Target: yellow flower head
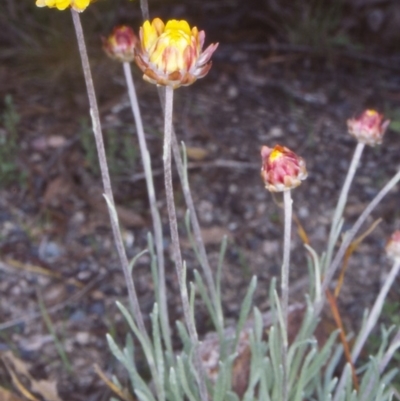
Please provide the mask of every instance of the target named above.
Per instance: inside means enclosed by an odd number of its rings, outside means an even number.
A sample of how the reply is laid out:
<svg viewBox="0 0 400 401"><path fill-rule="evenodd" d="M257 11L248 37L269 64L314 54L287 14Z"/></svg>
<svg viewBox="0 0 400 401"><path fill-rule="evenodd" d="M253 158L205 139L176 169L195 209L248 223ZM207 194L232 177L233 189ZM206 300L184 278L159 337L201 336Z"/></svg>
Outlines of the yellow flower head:
<svg viewBox="0 0 400 401"><path fill-rule="evenodd" d="M204 43L205 35L204 31L199 32L196 27L190 28L189 24L184 20L170 20L165 25L161 19L156 18L151 22L146 20L140 30L140 48L136 55L135 60L139 67L144 73L144 79L152 83L171 86L175 88L188 85L205 76L211 67L210 59L219 44L212 44L204 52L202 49Z"/></svg>
<svg viewBox="0 0 400 401"><path fill-rule="evenodd" d="M70 7L76 11L81 12L85 10L91 2L93 0L36 0L36 6L41 7L57 8L59 10L64 10Z"/></svg>

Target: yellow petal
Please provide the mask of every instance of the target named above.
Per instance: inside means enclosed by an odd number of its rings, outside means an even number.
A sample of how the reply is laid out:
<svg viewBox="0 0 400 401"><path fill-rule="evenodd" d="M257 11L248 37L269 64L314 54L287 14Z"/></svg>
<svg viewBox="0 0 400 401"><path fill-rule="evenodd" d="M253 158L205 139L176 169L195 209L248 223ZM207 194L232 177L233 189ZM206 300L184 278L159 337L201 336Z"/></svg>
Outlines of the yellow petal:
<svg viewBox="0 0 400 401"><path fill-rule="evenodd" d="M152 51L149 55L150 61L156 65L158 69L165 71L165 58L164 54L167 48L169 43L168 38L164 37L166 36L161 36L157 42L154 51Z"/></svg>
<svg viewBox="0 0 400 401"><path fill-rule="evenodd" d="M163 22L159 19L157 18L153 20L152 25L147 19L143 25L142 36L143 46L146 51L149 51L150 49L156 41L159 35L157 31L158 28L160 28L160 21L163 26Z"/></svg>
<svg viewBox="0 0 400 401"><path fill-rule="evenodd" d="M72 5L73 7L76 11L82 11L86 9L90 3L91 0L74 0Z"/></svg>
<svg viewBox="0 0 400 401"><path fill-rule="evenodd" d="M71 5L71 1L69 0L57 0L55 5L58 10L64 10Z"/></svg>
<svg viewBox="0 0 400 401"><path fill-rule="evenodd" d="M193 27L191 31L191 35L195 37L196 41L198 40L198 31L197 27Z"/></svg>
<svg viewBox="0 0 400 401"><path fill-rule="evenodd" d="M271 153L269 158L270 162L272 162L279 158L283 155L282 151L279 149L274 149Z"/></svg>
<svg viewBox="0 0 400 401"><path fill-rule="evenodd" d="M158 35L161 35L163 33L165 25L164 25L163 21L159 18L154 18L152 22L152 25L153 27L156 31Z"/></svg>
<svg viewBox="0 0 400 401"><path fill-rule="evenodd" d="M36 6L39 7L43 7L47 6L46 1L44 0L36 0Z"/></svg>
<svg viewBox="0 0 400 401"><path fill-rule="evenodd" d="M191 35L191 30L189 25L187 21L183 20L177 21L179 20L171 20L169 21L168 21L165 27L165 31L182 31L188 35Z"/></svg>

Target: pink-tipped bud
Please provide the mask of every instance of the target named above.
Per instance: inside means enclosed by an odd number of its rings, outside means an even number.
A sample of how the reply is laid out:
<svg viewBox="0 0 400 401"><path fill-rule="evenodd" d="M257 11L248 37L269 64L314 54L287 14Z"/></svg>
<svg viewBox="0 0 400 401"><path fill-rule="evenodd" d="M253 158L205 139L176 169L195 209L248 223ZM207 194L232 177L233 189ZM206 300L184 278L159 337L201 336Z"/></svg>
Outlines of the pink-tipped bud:
<svg viewBox="0 0 400 401"><path fill-rule="evenodd" d="M130 27L126 26L118 26L113 29L111 35L106 38L102 38L103 44L103 48L108 56L121 62L130 62L134 60L135 54L135 48L138 42L138 38Z"/></svg>
<svg viewBox="0 0 400 401"><path fill-rule="evenodd" d="M386 253L388 257L394 260L400 260L400 230L398 230L393 233L388 242L386 246Z"/></svg>
<svg viewBox="0 0 400 401"><path fill-rule="evenodd" d="M263 146L261 150L262 162L261 175L264 181L266 189L272 192L280 192L294 188L300 185L302 180L307 179L307 172L304 159L300 157L287 148L279 145L276 145L273 149Z"/></svg>
<svg viewBox="0 0 400 401"><path fill-rule="evenodd" d="M374 146L381 143L384 134L387 128L390 123L390 120L384 120L384 116L380 114L374 110L365 110L358 118L354 118L347 120L348 132L360 142L372 146Z"/></svg>

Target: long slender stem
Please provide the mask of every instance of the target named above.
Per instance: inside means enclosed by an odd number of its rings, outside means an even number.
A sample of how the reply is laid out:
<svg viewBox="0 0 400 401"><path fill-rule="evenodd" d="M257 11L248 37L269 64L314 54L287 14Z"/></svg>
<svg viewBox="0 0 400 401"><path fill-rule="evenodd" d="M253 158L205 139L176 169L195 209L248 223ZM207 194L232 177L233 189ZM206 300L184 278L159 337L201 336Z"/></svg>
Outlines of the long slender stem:
<svg viewBox="0 0 400 401"><path fill-rule="evenodd" d="M327 269L322 285L323 294L324 293L331 280L342 260L348 247L362 225L375 208L388 193L400 180L400 169L385 186L381 190L370 203L359 217L353 226L345 235L341 245L336 255L331 264ZM317 317L322 310L324 299L314 302L314 313Z"/></svg>
<svg viewBox="0 0 400 401"><path fill-rule="evenodd" d="M143 125L137 97L131 70L130 63L124 61L123 67L125 78L127 85L132 112L134 116L140 151L142 158L146 181L148 195L153 224L153 228L155 237L155 243L157 258L158 273L159 279L158 285L160 314L162 324L162 328L168 351L172 353L171 335L170 330L166 291L165 268L162 227L160 216L156 202L155 191L152 174L151 161L147 147Z"/></svg>
<svg viewBox="0 0 400 401"><path fill-rule="evenodd" d="M287 190L283 192L284 202L284 243L283 262L281 272L281 301L283 318L285 327L282 331L282 349L283 385L282 393L283 397L283 401L288 401L288 363L287 359L288 349L288 340L287 336L288 328L288 316L289 294L289 277L290 255L291 232L292 216L292 204L291 191Z"/></svg>
<svg viewBox="0 0 400 401"><path fill-rule="evenodd" d="M100 120L97 102L90 67L83 31L78 12L71 10L74 25L78 43L89 101L92 120L93 129L99 161L104 191L106 196L113 207L115 207L115 205L108 168L102 133ZM118 222L110 216L111 226L117 251L123 271L128 290L129 300L133 314L142 333L147 337L147 333L145 327L137 295L134 285L132 277L129 271L129 263L126 254L121 234L118 226Z"/></svg>
<svg viewBox="0 0 400 401"><path fill-rule="evenodd" d="M164 132L164 150L163 154L164 170L165 185L167 205L170 226L172 246L172 252L177 274L180 287L180 292L185 322L188 330L189 335L195 351L195 358L194 362L197 372L196 376L199 388L200 396L202 401L207 401L208 398L205 383L203 371L198 351L198 336L193 317L192 317L185 278L184 268L181 254L179 237L173 190L171 160L171 147L173 104L173 88L166 85L165 119Z"/></svg>
<svg viewBox="0 0 400 401"><path fill-rule="evenodd" d="M353 363L355 363L365 343L368 338L370 333L376 324L381 313L385 300L390 289L395 279L399 272L400 268L400 262L398 259L393 265L391 270L382 287L369 314L366 324L359 339L357 340L351 355Z"/></svg>
<svg viewBox="0 0 400 401"><path fill-rule="evenodd" d="M337 231L340 220L342 217L343 213L347 200L350 187L352 182L365 146L365 144L358 142L349 168L347 174L335 211L331 227L328 243L328 248L325 263L325 268L329 266L331 262L333 250L334 249L338 234Z"/></svg>
<svg viewBox="0 0 400 401"><path fill-rule="evenodd" d="M391 270L382 287L369 314L365 325L360 336L357 340L355 345L352 351L351 356L353 365L354 365L362 349L372 330L375 326L378 320L382 310L385 300L390 289L396 277L400 270L400 260L396 260L393 265ZM342 390L345 385L347 379L346 370L344 370L335 393L334 401L338 399Z"/></svg>
<svg viewBox="0 0 400 401"><path fill-rule="evenodd" d="M143 18L144 20L148 20L149 18L149 12L148 1L146 0L140 0L140 4Z"/></svg>
<svg viewBox="0 0 400 401"><path fill-rule="evenodd" d="M211 267L210 266L201 232L201 230L196 211L188 180L186 179L185 174L184 167L180 151L179 146L173 126L172 127L172 149L174 158L177 168L186 204L189 210L189 214L198 251L201 265L207 284L220 324L223 328L223 313L217 295L216 288ZM164 112L165 112L165 92L163 87L159 87L158 90L161 104Z"/></svg>

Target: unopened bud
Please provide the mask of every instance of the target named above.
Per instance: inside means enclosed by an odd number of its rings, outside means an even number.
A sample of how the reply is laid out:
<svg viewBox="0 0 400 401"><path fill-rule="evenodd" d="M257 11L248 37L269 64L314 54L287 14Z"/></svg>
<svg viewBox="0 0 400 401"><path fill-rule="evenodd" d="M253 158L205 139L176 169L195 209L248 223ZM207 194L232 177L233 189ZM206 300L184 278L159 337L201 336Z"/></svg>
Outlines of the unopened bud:
<svg viewBox="0 0 400 401"><path fill-rule="evenodd" d="M287 148L279 145L276 145L273 149L266 146L263 146L261 150L262 162L261 175L264 181L266 189L272 192L279 192L292 189L300 185L302 180L307 179L307 172L304 159L300 157Z"/></svg>
<svg viewBox="0 0 400 401"><path fill-rule="evenodd" d="M390 122L389 120L382 121L385 117L374 110L365 110L358 118L354 118L347 120L348 132L360 142L372 146L374 146L381 143L384 134Z"/></svg>

